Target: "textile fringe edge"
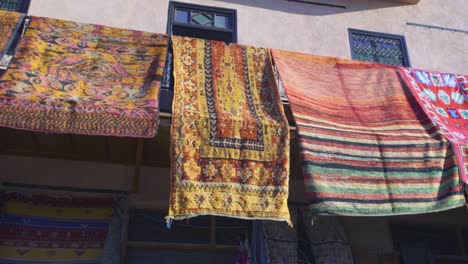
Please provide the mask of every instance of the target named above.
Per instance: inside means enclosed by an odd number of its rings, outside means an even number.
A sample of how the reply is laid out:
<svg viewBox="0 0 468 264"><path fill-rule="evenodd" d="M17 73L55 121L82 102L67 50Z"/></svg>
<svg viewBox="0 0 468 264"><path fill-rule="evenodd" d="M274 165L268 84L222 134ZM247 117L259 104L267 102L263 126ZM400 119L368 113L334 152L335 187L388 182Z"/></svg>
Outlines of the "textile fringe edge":
<svg viewBox="0 0 468 264"><path fill-rule="evenodd" d="M294 227L291 220L288 218L283 218L283 219L275 217L267 217L269 216L262 217L254 216L256 217L242 216L234 216L230 214L215 213L205 212L206 213L198 214L182 214L175 216L166 216L165 219L169 229L172 220L187 220L195 217L202 216L215 216L224 217L235 218L245 220L259 220L263 221L265 220L282 222L286 222L290 227Z"/></svg>
<svg viewBox="0 0 468 264"><path fill-rule="evenodd" d="M124 113L115 114L106 112L99 112L95 111L90 113L75 111L56 111L52 109L30 109L20 106L5 105L0 103L0 126L18 129L41 132L82 134L85 135L111 136L147 138L152 138L156 136L158 124L158 115L156 111L151 114L145 113L146 117L138 116L134 116ZM140 110L139 112L145 112Z"/></svg>
<svg viewBox="0 0 468 264"><path fill-rule="evenodd" d="M387 216L408 215L413 215L431 213L435 213L449 210L461 207L467 205L465 199L460 199L458 202L452 205L446 207L431 209L433 210L421 211L408 211L400 212L378 213L371 213L367 214L359 213L355 213L347 211L342 211L331 213L329 213L327 209L317 209L315 205L309 205L309 208L313 214L317 215L326 216L340 216L363 217L383 217Z"/></svg>

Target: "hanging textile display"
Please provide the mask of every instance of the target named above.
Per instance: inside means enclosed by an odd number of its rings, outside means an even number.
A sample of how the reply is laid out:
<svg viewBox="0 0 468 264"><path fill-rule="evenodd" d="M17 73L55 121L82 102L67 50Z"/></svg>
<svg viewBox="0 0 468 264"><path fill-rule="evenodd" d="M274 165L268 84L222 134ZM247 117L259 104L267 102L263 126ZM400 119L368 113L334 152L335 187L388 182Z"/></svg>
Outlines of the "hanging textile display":
<svg viewBox="0 0 468 264"><path fill-rule="evenodd" d="M285 223L280 222L268 221L263 221L263 226L265 234L266 242L265 242L267 247L266 251L267 255L266 263L276 264L280 264L299 263L298 248L298 242L296 233L297 223L297 211L295 208L290 210L291 220L295 228L292 228Z"/></svg>
<svg viewBox="0 0 468 264"><path fill-rule="evenodd" d="M165 63L167 44L167 36L157 34L78 23L47 18L31 17L30 23L8 70L0 80L0 126L46 132L138 137L155 137L158 123L158 100L161 77Z"/></svg>
<svg viewBox="0 0 468 264"><path fill-rule="evenodd" d="M251 219L264 219L289 221L289 214L287 205L289 168L289 129L271 67L269 50L214 41L177 37L173 36L175 89L174 94L171 144L172 160L172 184L168 219L182 219L205 214Z"/></svg>
<svg viewBox="0 0 468 264"><path fill-rule="evenodd" d="M19 30L24 20L25 15L21 13L0 10L0 60L10 48L14 40L17 36L19 34Z"/></svg>
<svg viewBox="0 0 468 264"><path fill-rule="evenodd" d="M405 78L414 95L426 113L438 127L443 134L452 144L457 157L460 170L460 176L463 183L468 183L468 100L463 93L463 76L460 77L460 85L455 74L431 72L416 69L404 68L400 68L401 73Z"/></svg>
<svg viewBox="0 0 468 264"><path fill-rule="evenodd" d="M452 147L423 111L409 89L402 80L396 67L274 50L273 55L286 90L298 131L307 197L313 213L372 216L423 213L439 211L462 206L465 202L459 182L459 175Z"/></svg>
<svg viewBox="0 0 468 264"><path fill-rule="evenodd" d="M67 264L82 263L91 264L100 262L106 236L113 212L114 199L99 197L82 197L52 196L14 192L7 192L3 198L2 214L0 220L0 264L23 263L60 263Z"/></svg>
<svg viewBox="0 0 468 264"><path fill-rule="evenodd" d="M458 75L457 78L458 83L460 90L460 92L464 95L465 99L465 102L468 101L468 75ZM465 115L464 117L466 117Z"/></svg>
<svg viewBox="0 0 468 264"><path fill-rule="evenodd" d="M310 211L302 212L302 216L306 224L305 228L313 255L315 264L342 263L350 264L354 263L351 247L343 228L337 218L332 216L320 217L314 217Z"/></svg>
<svg viewBox="0 0 468 264"><path fill-rule="evenodd" d="M252 221L251 245L252 264L269 264L268 253L265 230L264 229L264 225L263 221Z"/></svg>

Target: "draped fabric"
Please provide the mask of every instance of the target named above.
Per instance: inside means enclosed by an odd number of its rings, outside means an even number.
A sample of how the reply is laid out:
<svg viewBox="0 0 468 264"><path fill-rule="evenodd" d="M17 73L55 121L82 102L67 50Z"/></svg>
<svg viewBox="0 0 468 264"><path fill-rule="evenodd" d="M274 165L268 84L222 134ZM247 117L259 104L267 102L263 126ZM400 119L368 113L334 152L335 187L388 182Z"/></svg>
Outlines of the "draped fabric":
<svg viewBox="0 0 468 264"><path fill-rule="evenodd" d="M269 264L268 251L265 231L264 229L264 225L263 221L252 221L252 235L251 244L252 260L252 264Z"/></svg>
<svg viewBox="0 0 468 264"><path fill-rule="evenodd" d="M214 41L177 37L173 37L175 89L174 95L171 145L172 165L172 182L169 214L168 219L180 219L207 214L250 219L264 219L289 221L289 214L287 205L289 168L289 130L271 66L269 50Z"/></svg>
<svg viewBox="0 0 468 264"><path fill-rule="evenodd" d="M314 213L327 214L374 216L433 212L461 206L465 203L459 181L459 175L452 147L437 128L426 115L402 79L396 67L274 50L273 55L286 90L298 131L307 198Z"/></svg>
<svg viewBox="0 0 468 264"><path fill-rule="evenodd" d="M3 196L3 208L0 220L0 264L57 263L69 264L76 263L84 263L88 264L100 263L104 243L113 212L114 199L102 197L57 197L45 195L8 192Z"/></svg>
<svg viewBox="0 0 468 264"><path fill-rule="evenodd" d="M458 84L461 92L464 96L465 97L465 101L468 101L468 75L458 75L457 78Z"/></svg>
<svg viewBox="0 0 468 264"><path fill-rule="evenodd" d="M306 223L305 228L313 255L315 264L342 263L350 264L354 263L351 247L343 228L338 219L335 217L330 216L313 218L311 211L303 213L304 222Z"/></svg>
<svg viewBox="0 0 468 264"><path fill-rule="evenodd" d="M438 127L443 134L452 144L455 151L460 169L460 176L463 183L468 183L468 97L465 93L466 77L448 73L440 73L407 68L400 68L401 73L405 78L414 95L426 113Z"/></svg>
<svg viewBox="0 0 468 264"><path fill-rule="evenodd" d="M21 13L0 10L0 61L5 54L9 51L15 39L19 33L19 30L24 20L25 15Z"/></svg>
<svg viewBox="0 0 468 264"><path fill-rule="evenodd" d="M468 107L466 106L468 103L468 75L457 75L457 79L461 93L465 96L465 105L463 111L459 110L462 116L465 121L465 132L468 131L467 123L468 115ZM468 178L468 144L459 145L459 148L456 150L458 154L459 165L461 168L461 174L464 176L463 181L465 182L465 186L467 186ZM465 187L465 191L468 189Z"/></svg>
<svg viewBox="0 0 468 264"><path fill-rule="evenodd" d="M299 263L298 248L298 241L296 233L296 228L291 227L284 223L271 221L263 221L265 235L268 255L267 259L267 263L276 264L282 264ZM297 214L297 210L291 209L290 213L291 215L291 220L294 226L295 227L297 226L298 215Z"/></svg>
<svg viewBox="0 0 468 264"><path fill-rule="evenodd" d="M31 17L30 23L19 45L18 50L8 70L0 80L0 125L14 128L47 132L139 137L155 137L158 123L158 100L161 77L165 61L167 45L167 36L157 34L78 23L47 18Z"/></svg>

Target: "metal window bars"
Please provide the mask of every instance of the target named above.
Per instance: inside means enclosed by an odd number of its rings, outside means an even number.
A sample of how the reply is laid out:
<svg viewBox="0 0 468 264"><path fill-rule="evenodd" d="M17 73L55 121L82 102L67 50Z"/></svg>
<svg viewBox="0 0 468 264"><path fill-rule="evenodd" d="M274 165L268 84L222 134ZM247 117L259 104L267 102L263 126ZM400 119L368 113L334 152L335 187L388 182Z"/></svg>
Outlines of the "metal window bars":
<svg viewBox="0 0 468 264"><path fill-rule="evenodd" d="M0 9L6 10L9 11L14 11L19 12L26 13L29 7L30 1L31 0L0 0Z"/></svg>

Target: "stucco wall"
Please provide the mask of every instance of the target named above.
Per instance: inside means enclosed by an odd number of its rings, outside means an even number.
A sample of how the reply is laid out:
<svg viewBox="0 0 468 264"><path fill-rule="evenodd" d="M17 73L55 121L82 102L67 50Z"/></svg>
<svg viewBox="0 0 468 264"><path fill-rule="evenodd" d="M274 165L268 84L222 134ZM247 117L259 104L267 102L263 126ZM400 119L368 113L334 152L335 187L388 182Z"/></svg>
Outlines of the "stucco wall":
<svg viewBox="0 0 468 264"><path fill-rule="evenodd" d="M420 23L464 30L468 30L468 20L466 16L466 0L422 0L416 5L405 5L394 1L376 0L338 0L322 1L347 6L344 9L278 0L181 0L179 1L236 9L238 18L238 43L324 55L350 58L350 53L347 29L354 28L402 35L406 37L410 60L413 67L468 74L468 34L407 26L406 22ZM90 23L162 33L166 33L168 6L168 0L37 0L32 0L30 14Z"/></svg>

